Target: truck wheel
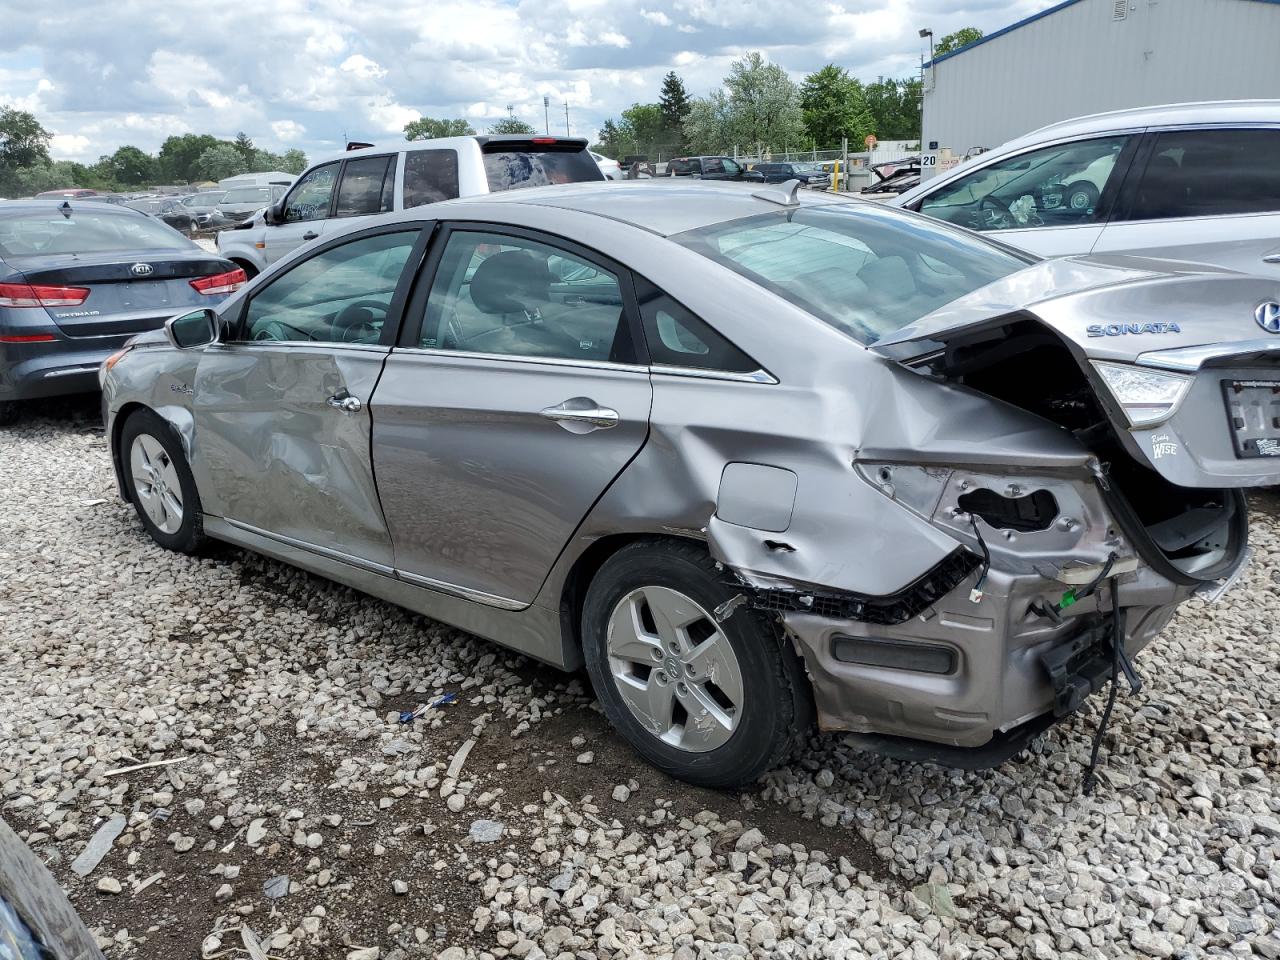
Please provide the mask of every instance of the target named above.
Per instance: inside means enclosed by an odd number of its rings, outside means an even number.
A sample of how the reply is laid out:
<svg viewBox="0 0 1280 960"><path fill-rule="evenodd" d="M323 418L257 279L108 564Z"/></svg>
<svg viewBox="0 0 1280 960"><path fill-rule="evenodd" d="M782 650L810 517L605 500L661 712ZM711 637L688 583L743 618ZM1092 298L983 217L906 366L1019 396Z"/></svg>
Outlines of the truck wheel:
<svg viewBox="0 0 1280 960"><path fill-rule="evenodd" d="M610 721L645 760L672 776L700 786L728 787L750 782L788 757L796 741L807 733L812 721L811 695L799 659L773 623L739 599L745 589L729 580L699 545L676 541L644 541L623 548L605 562L588 588L582 619L583 652L593 686Z"/></svg>

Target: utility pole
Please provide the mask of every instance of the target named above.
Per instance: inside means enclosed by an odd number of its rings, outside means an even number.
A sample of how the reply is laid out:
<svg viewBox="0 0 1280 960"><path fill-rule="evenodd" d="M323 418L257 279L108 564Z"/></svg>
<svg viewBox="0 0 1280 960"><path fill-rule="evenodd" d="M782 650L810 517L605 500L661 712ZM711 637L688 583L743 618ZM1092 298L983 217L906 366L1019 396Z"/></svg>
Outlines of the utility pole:
<svg viewBox="0 0 1280 960"><path fill-rule="evenodd" d="M569 105L566 99L565 104L565 113L566 133L566 137L570 136L570 128Z"/></svg>
<svg viewBox="0 0 1280 960"><path fill-rule="evenodd" d="M549 95L544 94L543 98L544 106L544 111L545 131L549 136Z"/></svg>

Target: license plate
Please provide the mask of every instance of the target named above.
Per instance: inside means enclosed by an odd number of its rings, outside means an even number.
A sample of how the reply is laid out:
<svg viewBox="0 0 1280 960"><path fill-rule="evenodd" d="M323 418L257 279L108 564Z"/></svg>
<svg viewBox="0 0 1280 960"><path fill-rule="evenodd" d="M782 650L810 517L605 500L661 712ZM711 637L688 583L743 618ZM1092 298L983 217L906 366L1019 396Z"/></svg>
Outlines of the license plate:
<svg viewBox="0 0 1280 960"><path fill-rule="evenodd" d="M1232 430L1233 443L1238 458L1280 457L1280 381L1260 380L1227 380L1222 382L1227 413Z"/></svg>
<svg viewBox="0 0 1280 960"><path fill-rule="evenodd" d="M153 280L151 281L131 281L118 284L122 306L126 308L141 307L168 306L170 301L166 280Z"/></svg>

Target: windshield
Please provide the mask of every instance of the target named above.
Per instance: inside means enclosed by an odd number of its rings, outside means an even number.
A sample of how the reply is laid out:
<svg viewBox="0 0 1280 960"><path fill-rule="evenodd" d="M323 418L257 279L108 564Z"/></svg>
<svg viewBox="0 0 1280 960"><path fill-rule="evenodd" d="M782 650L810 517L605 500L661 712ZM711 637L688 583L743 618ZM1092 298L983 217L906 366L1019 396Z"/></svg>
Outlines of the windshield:
<svg viewBox="0 0 1280 960"><path fill-rule="evenodd" d="M30 212L9 216L0 215L0 255L6 256L130 252L153 249L186 249L190 246L178 233L162 222L135 215L74 211L70 217L64 217L54 209L47 213Z"/></svg>
<svg viewBox="0 0 1280 960"><path fill-rule="evenodd" d="M482 156L490 190L495 191L537 186L603 180L603 174L586 150L527 151L523 150L499 151L486 150Z"/></svg>
<svg viewBox="0 0 1280 960"><path fill-rule="evenodd" d="M863 344L870 343L913 322L961 296L1023 268L1034 260L951 227L869 204L845 204L778 211L673 235L673 240L729 268L786 299Z"/></svg>

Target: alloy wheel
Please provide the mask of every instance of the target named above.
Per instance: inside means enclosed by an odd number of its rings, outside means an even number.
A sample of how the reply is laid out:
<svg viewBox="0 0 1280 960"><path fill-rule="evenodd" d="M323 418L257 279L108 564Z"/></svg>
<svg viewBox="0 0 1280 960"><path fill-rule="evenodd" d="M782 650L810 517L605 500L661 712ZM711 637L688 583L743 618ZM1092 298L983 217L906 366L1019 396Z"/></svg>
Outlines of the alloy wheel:
<svg viewBox="0 0 1280 960"><path fill-rule="evenodd" d="M651 586L634 590L621 599L610 616L606 644L610 673L620 696L633 716L655 737L679 749L699 753L713 750L728 742L741 720L744 699L742 672L730 640L710 613L689 597L671 588Z"/></svg>
<svg viewBox="0 0 1280 960"><path fill-rule="evenodd" d="M130 450L130 468L135 493L145 514L160 531L166 534L175 534L183 523L183 507L181 483L172 460L158 440L145 432L135 437Z"/></svg>

